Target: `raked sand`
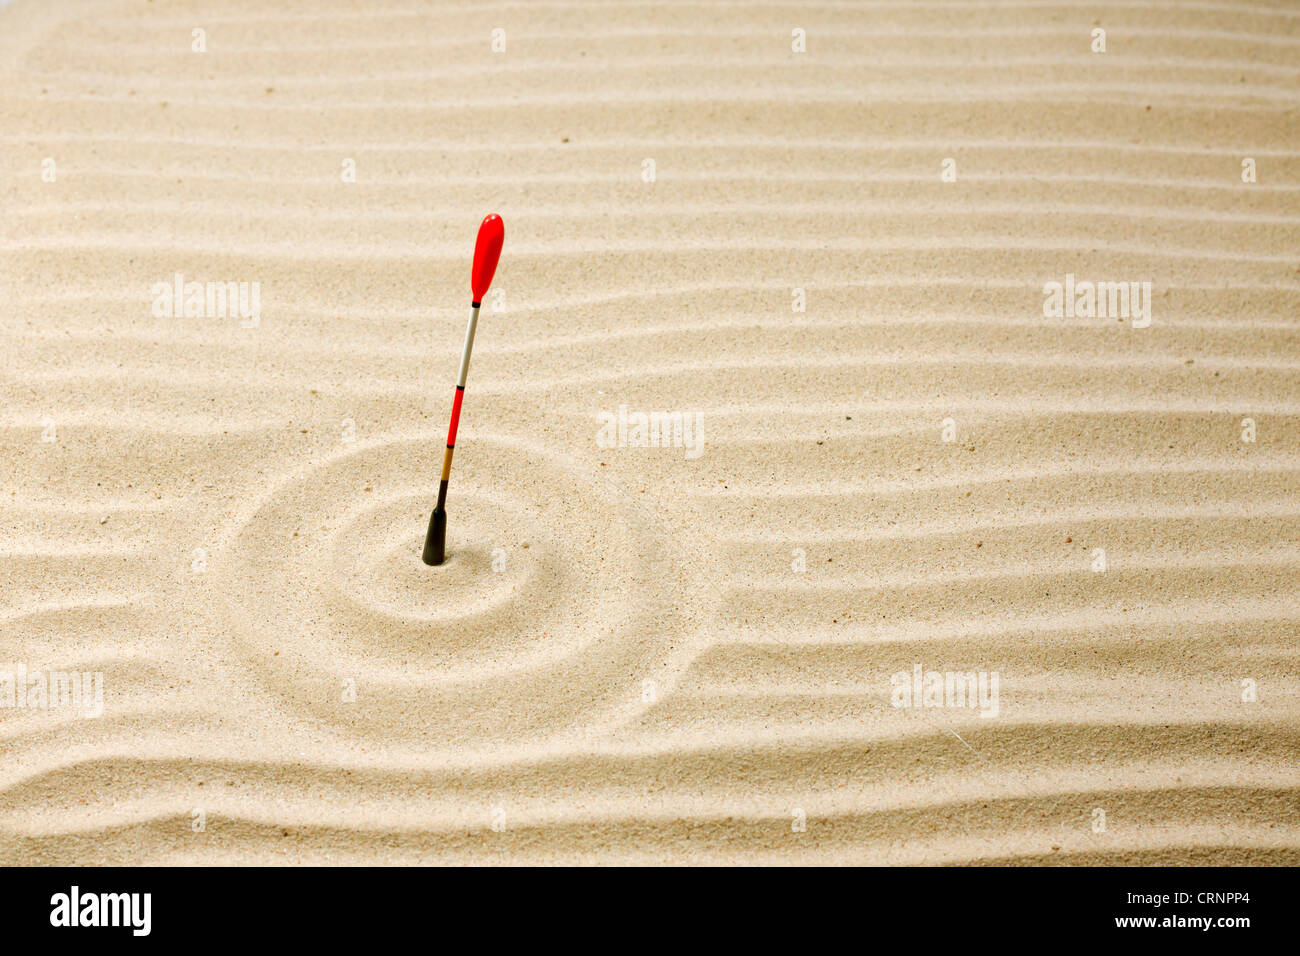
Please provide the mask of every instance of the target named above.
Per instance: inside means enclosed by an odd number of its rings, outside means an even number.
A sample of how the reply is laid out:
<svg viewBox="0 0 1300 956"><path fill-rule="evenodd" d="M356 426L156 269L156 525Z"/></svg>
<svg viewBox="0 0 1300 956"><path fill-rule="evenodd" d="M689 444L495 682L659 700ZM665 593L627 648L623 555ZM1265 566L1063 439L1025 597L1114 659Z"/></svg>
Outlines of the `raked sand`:
<svg viewBox="0 0 1300 956"><path fill-rule="evenodd" d="M1300 863L1300 8L1280 0L1256 2L463 2L17 2L0 12L0 663L13 670L102 673L103 716L36 706L0 708L0 863ZM417 558L435 491L467 309L473 232L485 212L504 216L506 247L478 332L451 484L448 564L428 569ZM152 288L180 273L186 281L259 283L260 318L165 315ZM928 672L998 673L997 709L896 706L892 676ZM1044 314L1044 283L1150 282L1150 316ZM698 414L702 448L604 447L600 414Z"/></svg>

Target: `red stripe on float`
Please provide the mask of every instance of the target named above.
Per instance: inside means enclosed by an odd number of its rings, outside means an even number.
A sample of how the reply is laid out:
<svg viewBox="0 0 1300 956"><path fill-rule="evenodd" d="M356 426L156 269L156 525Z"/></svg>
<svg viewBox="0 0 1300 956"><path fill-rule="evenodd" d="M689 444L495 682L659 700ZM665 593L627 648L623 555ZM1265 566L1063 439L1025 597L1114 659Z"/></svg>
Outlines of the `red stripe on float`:
<svg viewBox="0 0 1300 956"><path fill-rule="evenodd" d="M455 395L454 402L450 421L447 442L447 447L454 447L464 392L463 389L457 388Z"/></svg>

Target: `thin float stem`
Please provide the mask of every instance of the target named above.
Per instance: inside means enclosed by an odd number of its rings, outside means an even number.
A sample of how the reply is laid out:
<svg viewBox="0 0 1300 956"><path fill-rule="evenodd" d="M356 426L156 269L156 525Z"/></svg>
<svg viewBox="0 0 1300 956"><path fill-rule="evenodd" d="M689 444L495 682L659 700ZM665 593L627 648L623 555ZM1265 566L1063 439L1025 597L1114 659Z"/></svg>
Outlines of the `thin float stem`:
<svg viewBox="0 0 1300 956"><path fill-rule="evenodd" d="M472 349L480 307L480 302L474 302L468 324L449 425L436 507L431 516L422 557L423 562L433 566L440 565L445 560L446 504L450 471L453 456Z"/></svg>
<svg viewBox="0 0 1300 956"><path fill-rule="evenodd" d="M445 507L450 470L469 365L479 312L479 304L474 304L468 324L449 427L440 484L437 508L441 509Z"/></svg>

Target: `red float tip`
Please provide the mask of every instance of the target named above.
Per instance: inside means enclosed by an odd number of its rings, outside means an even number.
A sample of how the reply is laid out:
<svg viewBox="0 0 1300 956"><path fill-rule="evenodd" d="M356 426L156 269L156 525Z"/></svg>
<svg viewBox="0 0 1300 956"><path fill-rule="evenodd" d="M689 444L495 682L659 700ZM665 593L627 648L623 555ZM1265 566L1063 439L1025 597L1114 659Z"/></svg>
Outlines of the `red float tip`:
<svg viewBox="0 0 1300 956"><path fill-rule="evenodd" d="M504 239L504 228L502 219L496 214L490 214L484 218L479 229L474 253L471 283L474 303L479 303L488 291L497 267Z"/></svg>

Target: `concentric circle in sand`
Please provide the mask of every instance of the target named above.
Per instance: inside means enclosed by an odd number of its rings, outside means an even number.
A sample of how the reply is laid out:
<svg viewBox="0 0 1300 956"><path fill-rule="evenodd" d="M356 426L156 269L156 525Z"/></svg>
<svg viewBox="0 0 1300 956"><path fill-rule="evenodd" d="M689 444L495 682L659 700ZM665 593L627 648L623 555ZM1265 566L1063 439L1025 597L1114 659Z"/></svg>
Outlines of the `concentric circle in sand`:
<svg viewBox="0 0 1300 956"><path fill-rule="evenodd" d="M475 436L457 456L449 502L448 560L437 569L419 560L424 531L436 496L440 438L429 434L355 446L280 481L241 521L221 570L231 634L262 676L306 714L360 731L414 738L431 745L512 745L528 737L556 735L636 706L642 681L666 659L670 621L690 592L682 579L682 563L667 556L666 539L625 497L593 475L540 449L509 439ZM325 515L323 523L305 521L307 514Z"/></svg>

